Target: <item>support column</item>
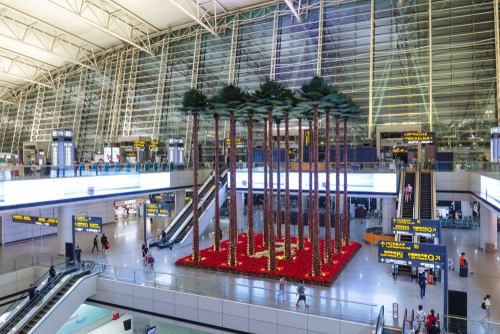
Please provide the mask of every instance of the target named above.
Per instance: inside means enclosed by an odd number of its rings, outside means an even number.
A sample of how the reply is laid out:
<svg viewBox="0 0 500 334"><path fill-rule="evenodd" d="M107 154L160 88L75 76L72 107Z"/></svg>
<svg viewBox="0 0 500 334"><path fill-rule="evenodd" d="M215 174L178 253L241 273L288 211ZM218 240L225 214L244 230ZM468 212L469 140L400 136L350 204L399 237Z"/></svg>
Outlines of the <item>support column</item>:
<svg viewBox="0 0 500 334"><path fill-rule="evenodd" d="M373 103L373 91L374 69L374 58L375 24L375 0L371 0L371 9L370 32L370 54L369 77L369 105L368 128L368 138L372 140L372 125Z"/></svg>
<svg viewBox="0 0 500 334"><path fill-rule="evenodd" d="M66 250L66 243L73 243L72 222L73 208L73 204L66 205L57 207L57 216L58 222L57 226L58 232L57 230L58 244L58 255L65 256Z"/></svg>
<svg viewBox="0 0 500 334"><path fill-rule="evenodd" d="M185 205L185 190L177 190L179 191L175 191L175 212L176 214L182 210L182 209Z"/></svg>
<svg viewBox="0 0 500 334"><path fill-rule="evenodd" d="M487 253L487 249L486 244L494 244L493 252L497 250L497 217L496 213L495 213L484 206L481 206L480 221L480 249ZM489 248L488 252L492 252Z"/></svg>
<svg viewBox="0 0 500 334"><path fill-rule="evenodd" d="M382 201L382 232L385 234L390 234L391 232L391 219L395 217L396 217L396 199L394 198L384 198L380 201Z"/></svg>
<svg viewBox="0 0 500 334"><path fill-rule="evenodd" d="M500 125L500 28L499 24L500 19L499 8L499 0L493 0L494 12L494 21L495 29L494 27L495 35L495 47L496 51L495 55L496 65L496 69L497 91L497 125Z"/></svg>
<svg viewBox="0 0 500 334"><path fill-rule="evenodd" d="M246 219L244 213L244 192L237 192L236 194L237 220L237 229L239 234L242 229L246 232ZM246 209L250 210L253 208L248 208Z"/></svg>
<svg viewBox="0 0 500 334"><path fill-rule="evenodd" d="M382 199L378 198L376 200L376 208L377 212L380 212L381 210L381 200Z"/></svg>
<svg viewBox="0 0 500 334"><path fill-rule="evenodd" d="M149 319L133 315L132 320L132 326L133 334L139 334L146 333L147 328L150 324L150 320Z"/></svg>

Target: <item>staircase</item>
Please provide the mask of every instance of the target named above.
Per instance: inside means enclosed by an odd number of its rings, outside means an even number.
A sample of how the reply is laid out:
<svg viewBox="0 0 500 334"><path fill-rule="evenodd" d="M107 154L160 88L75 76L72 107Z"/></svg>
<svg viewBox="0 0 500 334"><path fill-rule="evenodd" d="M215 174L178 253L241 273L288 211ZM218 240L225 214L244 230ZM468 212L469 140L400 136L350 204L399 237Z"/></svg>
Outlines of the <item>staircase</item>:
<svg viewBox="0 0 500 334"><path fill-rule="evenodd" d="M431 173L421 173L421 177L420 206L420 219L432 219L431 192L432 191L431 186Z"/></svg>
<svg viewBox="0 0 500 334"><path fill-rule="evenodd" d="M404 186L405 188L409 184L411 185L413 189L413 193L411 198L406 204L405 200L404 195L403 193L403 207L402 218L415 218L413 217L414 211L414 198L413 194L415 193L415 173L413 172L407 172L406 174Z"/></svg>

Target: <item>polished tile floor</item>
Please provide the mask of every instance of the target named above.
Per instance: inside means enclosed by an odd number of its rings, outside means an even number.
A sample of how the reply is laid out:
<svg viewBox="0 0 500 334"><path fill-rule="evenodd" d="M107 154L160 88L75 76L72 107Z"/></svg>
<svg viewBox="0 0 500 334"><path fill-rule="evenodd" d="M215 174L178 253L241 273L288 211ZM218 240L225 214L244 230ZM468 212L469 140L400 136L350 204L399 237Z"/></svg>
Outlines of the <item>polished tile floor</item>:
<svg viewBox="0 0 500 334"><path fill-rule="evenodd" d="M386 324L401 324L405 308L410 310L422 305L427 314L433 307L439 314L443 313L443 283L428 287L425 298L421 300L419 288L415 282L394 282L391 277L390 266L377 263L377 247L364 243L364 231L366 227L378 225L378 219L361 221L355 220L351 221L351 239L360 242L363 247L343 272L331 288L308 287L307 292L310 296L311 309L317 312L324 311L354 318L358 316L364 319L377 317L381 305L384 305L386 312ZM287 300L284 302L273 293L263 289L277 289L277 283L273 281L175 267L174 261L191 253L191 247L187 246L171 250L165 249L161 250L153 249L152 253L156 260L154 268L143 268L141 246L143 237L142 226L142 218L103 225L103 230L108 236L111 247L106 255L97 252L91 253L93 234L77 233L76 242L83 250L83 258L129 268L117 270L117 275L131 275L126 272L135 269L138 281L155 273L158 284L172 284L172 278L159 273L166 273L187 277L183 281L188 287L187 278L195 278L221 282L213 285L214 292L219 289L222 282L242 285L227 287L225 293L243 300L249 298L249 289L253 292L253 302L265 301L286 308L294 308L295 300L295 286L291 284L287 286ZM449 290L467 291L468 299L468 318L479 319L485 314L480 307L483 297L487 294L492 295L492 305L500 305L500 287L498 283L500 263L500 257L496 254L486 254L477 250L479 243L479 230L461 230L443 229L444 242L449 248L449 255L457 265L460 252L465 252L470 265L474 270L474 274L466 278L459 278L458 267L449 273ZM42 253L55 254L57 247L57 237L52 237L41 240L1 247L0 258L5 259L24 253ZM214 225L209 225L200 242L200 248L209 247L214 241L209 235ZM488 330L488 326L469 322L469 326L473 326L476 333L491 333L500 331L495 329ZM153 222L152 232L157 233L167 223L168 219ZM373 307L318 298L318 297L378 305ZM262 231L261 217L257 212L255 229L257 233ZM398 303L400 314L397 319L393 319L393 303ZM491 310L493 321L500 320L498 310L493 306ZM228 226L227 218L221 221L222 229L227 230ZM300 311L304 311L303 305Z"/></svg>

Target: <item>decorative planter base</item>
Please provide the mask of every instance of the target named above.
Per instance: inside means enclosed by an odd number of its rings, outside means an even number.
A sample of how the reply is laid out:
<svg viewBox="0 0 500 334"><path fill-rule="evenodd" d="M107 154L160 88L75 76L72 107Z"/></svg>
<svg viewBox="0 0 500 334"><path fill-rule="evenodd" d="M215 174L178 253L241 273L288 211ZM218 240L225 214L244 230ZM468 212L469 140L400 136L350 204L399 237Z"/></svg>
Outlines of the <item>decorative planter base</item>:
<svg viewBox="0 0 500 334"><path fill-rule="evenodd" d="M307 238L304 239L304 251L297 251L297 238L291 237L293 260L284 260L284 239L276 239L277 271L269 271L267 267L268 261L268 248L262 246L264 237L260 234L254 234L255 242L255 256L250 256L246 255L247 247L247 233L238 235L237 254L237 266L227 266L228 256L229 241L227 240L221 243L221 252L214 252L212 247L200 251L201 262L193 262L190 255L177 261L175 265L189 268L209 270L244 276L279 280L284 275L288 282L298 282L304 279L307 284L330 287L361 247L359 243L355 242L351 242L347 245L342 247L342 254L332 254L332 258L333 264L329 265L322 264L321 276L314 277L310 276L312 261L312 243L307 242ZM324 240L320 240L321 249L320 251L321 259L324 260ZM331 242L331 249L333 253L334 246L334 241Z"/></svg>

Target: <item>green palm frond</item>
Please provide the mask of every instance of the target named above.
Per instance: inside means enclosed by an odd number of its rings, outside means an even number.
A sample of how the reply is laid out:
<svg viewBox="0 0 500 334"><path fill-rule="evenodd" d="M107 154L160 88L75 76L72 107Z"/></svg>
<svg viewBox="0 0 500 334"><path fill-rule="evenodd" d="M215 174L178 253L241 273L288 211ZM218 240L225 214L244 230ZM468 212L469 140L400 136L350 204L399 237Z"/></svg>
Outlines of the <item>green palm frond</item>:
<svg viewBox="0 0 500 334"><path fill-rule="evenodd" d="M199 114L205 111L209 108L209 100L206 95L202 94L198 89L193 88L184 93L182 103L182 107L178 108L178 112L179 111L186 114Z"/></svg>

